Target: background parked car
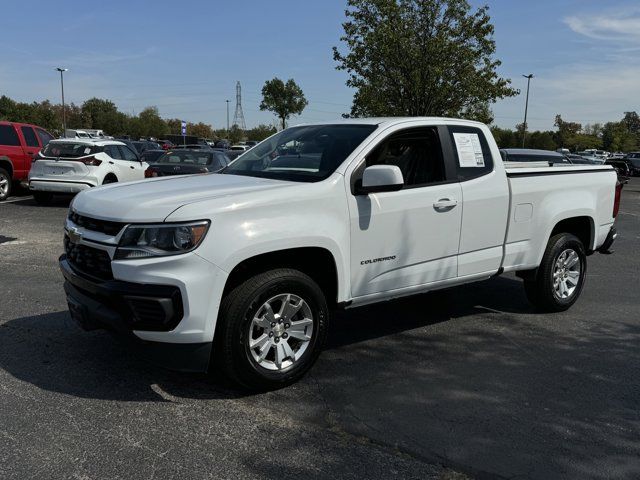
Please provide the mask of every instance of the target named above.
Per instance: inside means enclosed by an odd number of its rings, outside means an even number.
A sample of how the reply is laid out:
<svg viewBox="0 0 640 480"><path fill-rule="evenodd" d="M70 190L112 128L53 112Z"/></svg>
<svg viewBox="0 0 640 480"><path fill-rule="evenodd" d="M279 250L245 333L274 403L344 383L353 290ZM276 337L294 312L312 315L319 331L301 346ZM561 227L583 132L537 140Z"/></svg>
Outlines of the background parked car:
<svg viewBox="0 0 640 480"><path fill-rule="evenodd" d="M167 140L158 140L157 142L161 145L162 149L167 150L174 148L174 147L173 143Z"/></svg>
<svg viewBox="0 0 640 480"><path fill-rule="evenodd" d="M508 148L500 150L504 162L544 162L554 164L572 164L566 156L560 153L552 151L531 149Z"/></svg>
<svg viewBox="0 0 640 480"><path fill-rule="evenodd" d="M640 176L640 152L629 152L623 159L627 164L629 166L631 175L636 176Z"/></svg>
<svg viewBox="0 0 640 480"><path fill-rule="evenodd" d="M62 139L51 141L35 158L29 173L29 187L38 203L45 204L49 202L54 194L74 194L86 189L105 184L138 180L144 179L144 173L148 165L140 161L138 155L122 142L113 140L77 139Z"/></svg>
<svg viewBox="0 0 640 480"><path fill-rule="evenodd" d="M570 154L565 154L565 155L569 160L572 164L577 164L594 165L599 164L601 163L593 159L583 157L579 155L568 153Z"/></svg>
<svg viewBox="0 0 640 480"><path fill-rule="evenodd" d="M54 138L51 134L40 127L34 125L12 122L0 121L0 201L6 200L16 184L27 179L33 158L41 148L47 145Z"/></svg>
<svg viewBox="0 0 640 480"><path fill-rule="evenodd" d="M140 154L140 161L147 162L145 163L151 164L155 162L159 157L163 155L166 151L162 149L152 149L146 150Z"/></svg>
<svg viewBox="0 0 640 480"><path fill-rule="evenodd" d="M145 140L139 141L132 141L131 143L135 148L138 154L142 154L145 150L161 150L162 148L160 144L156 142L153 142Z"/></svg>
<svg viewBox="0 0 640 480"><path fill-rule="evenodd" d="M627 177L632 176L632 171L628 164L623 160L610 159L604 162L607 165L611 165L617 172L620 177Z"/></svg>
<svg viewBox="0 0 640 480"><path fill-rule="evenodd" d="M222 152L214 150L199 150L175 149L177 150L167 151L156 160L156 162L150 165L145 172L145 177L149 178L162 176L217 172L227 166L230 162L229 158Z"/></svg>

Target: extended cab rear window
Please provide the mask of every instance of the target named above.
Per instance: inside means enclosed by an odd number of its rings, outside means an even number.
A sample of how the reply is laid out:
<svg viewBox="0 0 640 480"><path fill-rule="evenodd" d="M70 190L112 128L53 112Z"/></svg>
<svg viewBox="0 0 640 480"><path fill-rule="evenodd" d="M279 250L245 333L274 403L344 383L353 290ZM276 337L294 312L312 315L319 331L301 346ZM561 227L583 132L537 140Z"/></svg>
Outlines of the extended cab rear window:
<svg viewBox="0 0 640 480"><path fill-rule="evenodd" d="M50 143L43 149L43 155L47 157L58 157L77 158L95 154L103 151L102 147L91 145L85 143L67 142L57 142L55 143Z"/></svg>
<svg viewBox="0 0 640 480"><path fill-rule="evenodd" d="M493 171L494 165L492 154L485 136L482 130L476 127L468 126L449 126L448 129L456 167L458 181L466 181L483 176Z"/></svg>

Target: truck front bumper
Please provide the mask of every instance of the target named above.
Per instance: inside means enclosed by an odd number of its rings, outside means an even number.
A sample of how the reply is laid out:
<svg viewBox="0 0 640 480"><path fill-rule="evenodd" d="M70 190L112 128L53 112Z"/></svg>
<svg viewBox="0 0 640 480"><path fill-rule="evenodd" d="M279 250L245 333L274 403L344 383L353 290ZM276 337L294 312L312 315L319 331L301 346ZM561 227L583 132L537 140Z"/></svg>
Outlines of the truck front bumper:
<svg viewBox="0 0 640 480"><path fill-rule="evenodd" d="M58 261L65 280L64 287L71 317L85 330L105 329L116 332L145 357L154 363L173 370L196 372L207 372L211 353L212 342L184 343L175 343L145 340L139 337L146 332L165 332L169 334L181 321L184 314L183 301L180 289L170 285L143 284L112 280L98 282L76 272L63 254Z"/></svg>

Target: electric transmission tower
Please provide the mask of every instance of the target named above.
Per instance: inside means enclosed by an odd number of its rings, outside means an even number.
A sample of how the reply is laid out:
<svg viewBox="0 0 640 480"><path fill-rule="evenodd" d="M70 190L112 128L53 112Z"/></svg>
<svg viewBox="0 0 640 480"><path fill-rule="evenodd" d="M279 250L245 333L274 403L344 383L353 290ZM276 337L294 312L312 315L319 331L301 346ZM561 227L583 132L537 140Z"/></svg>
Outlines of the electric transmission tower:
<svg viewBox="0 0 640 480"><path fill-rule="evenodd" d="M238 80L236 87L236 105L234 117L232 125L237 127L243 131L246 130L246 125L241 103L241 86Z"/></svg>

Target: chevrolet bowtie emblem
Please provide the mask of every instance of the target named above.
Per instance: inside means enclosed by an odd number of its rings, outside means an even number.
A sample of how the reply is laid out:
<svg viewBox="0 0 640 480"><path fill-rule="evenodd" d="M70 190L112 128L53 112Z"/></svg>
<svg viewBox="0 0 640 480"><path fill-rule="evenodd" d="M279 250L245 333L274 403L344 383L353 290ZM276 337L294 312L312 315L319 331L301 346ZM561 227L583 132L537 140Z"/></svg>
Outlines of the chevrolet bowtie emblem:
<svg viewBox="0 0 640 480"><path fill-rule="evenodd" d="M69 229L68 234L69 239L71 243L75 244L79 243L82 238L82 234L77 228L73 227Z"/></svg>

